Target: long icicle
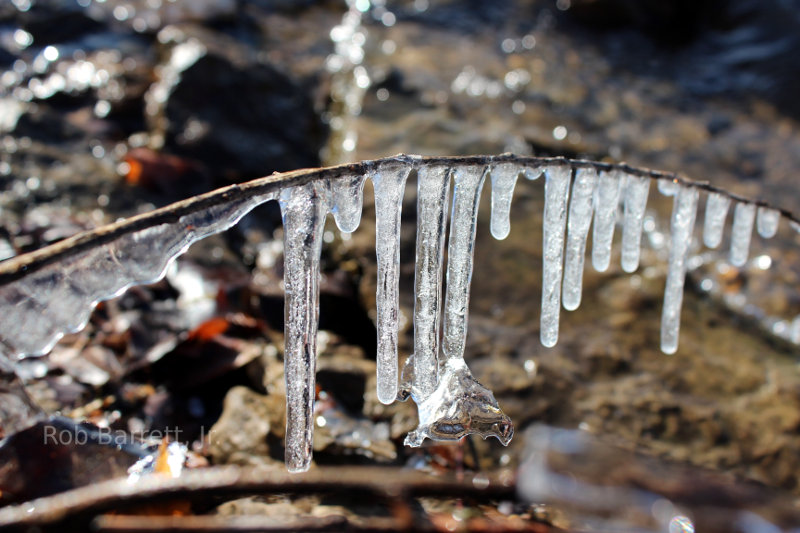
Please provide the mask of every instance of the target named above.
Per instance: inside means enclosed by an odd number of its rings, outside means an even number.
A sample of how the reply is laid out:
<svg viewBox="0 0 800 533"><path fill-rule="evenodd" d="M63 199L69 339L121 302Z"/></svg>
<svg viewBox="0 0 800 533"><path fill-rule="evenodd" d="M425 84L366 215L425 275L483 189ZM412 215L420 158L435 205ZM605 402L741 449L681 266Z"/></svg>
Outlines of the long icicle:
<svg viewBox="0 0 800 533"><path fill-rule="evenodd" d="M661 330L661 350L667 354L673 354L677 351L680 326L680 319L686 271L686 263L691 243L696 214L696 210L699 193L694 187L679 186L674 198L671 225L671 233L668 271L663 302Z"/></svg>
<svg viewBox="0 0 800 533"><path fill-rule="evenodd" d="M437 359L439 342L440 308L442 284L443 254L450 172L448 166L426 166L418 169L417 226L417 245L415 275L414 342L414 376L412 386L412 395L418 404L423 401L435 390L437 383Z"/></svg>
<svg viewBox="0 0 800 533"><path fill-rule="evenodd" d="M491 436L497 437L503 445L507 445L513 435L513 424L508 416L503 413L494 395L473 377L464 359L470 287L479 200L486 173L483 167L456 167L453 175L455 183L448 249L447 284L444 315L443 356L439 366L438 382L434 391L421 402L417 401L419 421L418 428L406 435L405 444L414 447L420 446L426 437L435 440L458 440L469 434L477 434L484 438Z"/></svg>
<svg viewBox="0 0 800 533"><path fill-rule="evenodd" d="M580 305L582 293L582 283L585 259L586 241L593 214L593 197L597 181L597 174L594 168L578 168L576 172L570 202L568 222L568 231L564 263L563 292L563 307L568 310L576 310Z"/></svg>
<svg viewBox="0 0 800 533"><path fill-rule="evenodd" d="M544 220L543 225L543 268L542 301L540 324L540 338L543 345L547 347L552 347L558 342L559 318L561 302L561 282L563 263L564 237L566 222L570 180L572 169L567 166L555 166L546 168Z"/></svg>
<svg viewBox="0 0 800 533"><path fill-rule="evenodd" d="M631 175L627 175L624 190L624 214L621 256L621 265L624 271L630 273L634 272L639 265L641 245L642 227L650 186L650 179Z"/></svg>
<svg viewBox="0 0 800 533"><path fill-rule="evenodd" d="M399 297L400 231L403 193L409 172L408 167L376 172L371 175L374 185L376 228L377 287L376 294L377 328L377 394L380 401L385 404L393 403L398 394L398 357Z"/></svg>
<svg viewBox="0 0 800 533"><path fill-rule="evenodd" d="M288 469L293 472L305 471L310 467L313 439L313 416L316 358L316 340L318 324L319 300L320 254L325 218L328 206L326 184L318 182L282 191L280 200L284 227L285 343L284 367L286 387L286 444L285 461Z"/></svg>
<svg viewBox="0 0 800 533"><path fill-rule="evenodd" d="M463 358L467 331L469 295L473 266L473 259L479 201L485 177L485 170L481 167L460 167L455 170L454 175L455 182L448 252L447 283L444 318L443 351L446 358Z"/></svg>
<svg viewBox="0 0 800 533"><path fill-rule="evenodd" d="M508 235L510 231L510 209L513 193L518 176L520 172L519 166L513 163L501 163L491 169L491 208L490 231L494 238L500 240L505 239Z"/></svg>
<svg viewBox="0 0 800 533"><path fill-rule="evenodd" d="M614 170L608 172L604 171L600 173L597 187L595 193L595 207L592 250L592 264L596 271L601 272L606 271L610 263L611 251L619 201L620 177L618 171Z"/></svg>

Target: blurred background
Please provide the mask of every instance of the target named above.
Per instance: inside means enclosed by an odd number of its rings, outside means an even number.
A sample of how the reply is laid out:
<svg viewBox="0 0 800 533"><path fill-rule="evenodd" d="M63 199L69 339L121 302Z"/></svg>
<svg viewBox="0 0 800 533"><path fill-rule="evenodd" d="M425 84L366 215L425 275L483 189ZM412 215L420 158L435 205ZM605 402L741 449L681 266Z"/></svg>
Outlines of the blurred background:
<svg viewBox="0 0 800 533"><path fill-rule="evenodd" d="M0 5L0 260L35 249L75 233L228 184L283 171L407 153L451 155L513 153L615 161L680 173L797 213L796 173L800 165L800 53L800 3L796 0L532 0L485 2L434 0L9 0ZM522 461L526 427L537 422L578 429L651 457L758 481L792 500L800 492L800 388L795 347L785 342L792 317L800 314L796 236L754 243L749 264L738 270L725 263L725 254L697 256L687 289L680 351L670 358L657 351L669 203L653 203L641 270L631 277L616 266L603 275L587 271L583 307L563 317L561 342L551 350L539 346L541 184L519 183L513 208L511 237L500 243L489 240L486 212L479 223L467 362L517 424L518 435L508 450L489 440L413 451L400 445L416 416L413 404L381 405L374 393L374 218L369 184L362 228L350 236L326 231L323 267L316 460L320 464L378 463L436 471L512 469ZM157 285L133 290L99 307L85 331L64 338L49 356L22 364L35 399L50 411L141 434L180 426L184 443L206 462L281 468L283 428L282 341L283 302L280 214L275 203L257 209L231 231L196 244ZM404 202L401 353L411 350L415 191L411 181ZM50 483L33 476L7 502L75 486L77 477ZM518 512L554 523L560 514L526 508Z"/></svg>

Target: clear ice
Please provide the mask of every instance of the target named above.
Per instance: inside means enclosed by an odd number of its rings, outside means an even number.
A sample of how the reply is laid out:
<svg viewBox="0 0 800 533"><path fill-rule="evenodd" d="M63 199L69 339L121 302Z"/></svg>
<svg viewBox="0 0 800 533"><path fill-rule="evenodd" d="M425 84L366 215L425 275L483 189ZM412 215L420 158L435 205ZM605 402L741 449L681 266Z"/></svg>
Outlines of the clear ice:
<svg viewBox="0 0 800 533"><path fill-rule="evenodd" d="M690 249L696 214L696 210L699 193L694 187L680 186L674 196L673 208L671 220L671 233L668 270L663 302L661 330L661 350L668 355L677 352L680 324L680 317L685 279L687 267L686 263Z"/></svg>
<svg viewBox="0 0 800 533"><path fill-rule="evenodd" d="M377 287L376 294L377 330L378 332L376 360L377 364L377 394L380 401L385 404L393 403L398 394L398 354L399 304L400 226L401 219L402 200L409 169L402 167L397 169L376 171L371 176L374 184L376 228Z"/></svg>
<svg viewBox="0 0 800 533"><path fill-rule="evenodd" d="M557 342L558 336L561 300L562 262L564 247L564 237L567 214L567 203L572 170L568 165L548 167L545 171L545 201L543 225L543 262L542 303L540 323L540 340L545 347L553 347Z"/></svg>
<svg viewBox="0 0 800 533"><path fill-rule="evenodd" d="M635 272L639 265L643 221L649 192L650 182L649 178L626 175L624 189L624 213L621 258L621 266L624 271L630 273Z"/></svg>
<svg viewBox="0 0 800 533"><path fill-rule="evenodd" d="M360 222L363 202L363 189L365 181L365 176L361 175L353 176L331 180L330 184L332 200L331 211L338 228L343 232L350 233L356 230Z"/></svg>
<svg viewBox="0 0 800 533"><path fill-rule="evenodd" d="M513 193L518 176L520 172L519 166L513 163L502 163L495 166L491 169L491 207L490 232L495 239L501 240L506 238L510 232L510 210Z"/></svg>
<svg viewBox="0 0 800 533"><path fill-rule="evenodd" d="M311 461L321 245L326 214L331 211L340 230L351 233L360 223L365 178L373 179L375 193L377 278L377 392L383 404L411 395L417 403L420 423L405 442L418 447L424 439L453 440L472 433L509 443L514 425L500 409L494 396L473 377L464 360L479 197L488 173L492 182L490 231L497 240L508 236L511 200L519 175L533 181L545 170L541 325L541 343L551 348L558 340L560 305L569 311L580 306L588 230L594 220L592 263L599 272L608 268L620 200L624 203L621 260L623 270L633 272L639 265L642 227L651 178L625 174L616 168L599 173L586 164L577 165L573 181L571 166L561 163L541 167L504 160L493 164L427 163L408 157L385 164L373 161L362 174L315 180L283 190L279 197L284 223L285 294L285 372L287 396L286 464L291 471L306 471ZM170 262L198 239L228 229L254 207L276 197L272 193L222 201L211 207L132 230L0 284L0 351L9 367L14 359L46 352L64 333L82 328L97 302L112 297L132 285L160 280ZM698 189L673 180L657 179L660 193L674 197L668 267L661 326L661 349L667 354L677 351L682 297L699 196ZM398 383L400 225L403 194L413 167L417 174L417 232L415 268L414 354L407 358L401 388ZM740 266L746 262L754 223L763 238L775 235L781 212L737 201L731 233L731 263ZM712 191L706 203L703 241L710 248L719 247L731 199ZM447 293L442 297L450 177L454 183L447 257ZM791 337L800 343L800 317L791 325Z"/></svg>
<svg viewBox="0 0 800 533"><path fill-rule="evenodd" d="M418 404L433 393L437 384L437 361L439 342L444 238L446 226L447 201L449 193L450 168L445 166L426 166L418 169L417 224L417 244L415 274L414 341L414 380L412 384L412 396Z"/></svg>
<svg viewBox="0 0 800 533"><path fill-rule="evenodd" d="M581 301L586 242L589 228L591 224L593 212L593 201L597 180L597 174L594 168L577 168L571 196L568 221L563 280L563 307L567 310L574 310L578 308Z"/></svg>
<svg viewBox="0 0 800 533"><path fill-rule="evenodd" d="M739 267L745 265L748 258L750 245L756 210L755 205L742 202L738 202L734 210L733 222L731 232L730 261L732 265Z"/></svg>
<svg viewBox="0 0 800 533"><path fill-rule="evenodd" d="M254 207L271 199L272 194L232 201L192 213L170 221L125 234L110 242L83 251L0 286L0 308L9 311L0 313L0 352L12 360L26 356L46 353L66 333L83 329L97 303L120 294L130 286L154 282L162 278L172 261L187 250L191 244L212 234L222 232L233 226Z"/></svg>
<svg viewBox="0 0 800 533"><path fill-rule="evenodd" d="M484 438L495 436L506 446L513 435L513 423L500 409L494 395L474 378L464 360L470 286L479 201L485 175L484 169L480 167L458 167L452 172L455 181L448 248L447 289L445 300L443 341L437 386L432 394L418 403L419 426L406 437L405 444L413 447L420 446L426 437L436 440L456 440L468 434L477 434ZM413 359L407 368L416 363Z"/></svg>
<svg viewBox="0 0 800 533"><path fill-rule="evenodd" d="M445 300L444 317L443 351L446 358L463 358L467 331L469 295L473 266L474 248L479 202L485 175L484 169L480 167L462 167L455 170L454 177L455 181L448 250L447 281L447 290Z"/></svg>
<svg viewBox="0 0 800 533"><path fill-rule="evenodd" d="M730 204L730 198L718 193L709 193L707 199L705 214L703 237L705 246L712 248L717 248L721 244L725 220L727 215Z"/></svg>
<svg viewBox="0 0 800 533"><path fill-rule="evenodd" d="M777 210L764 207L759 207L757 211L757 216L756 220L757 230L760 236L764 238L772 238L777 232L780 216L780 212Z"/></svg>
<svg viewBox="0 0 800 533"><path fill-rule="evenodd" d="M315 395L316 344L319 306L319 263L324 225L328 207L324 182L311 182L306 185L283 190L280 199L284 228L285 344L284 367L286 387L286 444L285 461L288 469L293 472L300 472L309 469L312 454L313 434L313 410Z"/></svg>
<svg viewBox="0 0 800 533"><path fill-rule="evenodd" d="M618 171L613 170L608 172L601 172L595 192L595 196L592 259L592 265L597 272L605 272L609 266L614 232L617 216L620 192L620 183L621 177Z"/></svg>

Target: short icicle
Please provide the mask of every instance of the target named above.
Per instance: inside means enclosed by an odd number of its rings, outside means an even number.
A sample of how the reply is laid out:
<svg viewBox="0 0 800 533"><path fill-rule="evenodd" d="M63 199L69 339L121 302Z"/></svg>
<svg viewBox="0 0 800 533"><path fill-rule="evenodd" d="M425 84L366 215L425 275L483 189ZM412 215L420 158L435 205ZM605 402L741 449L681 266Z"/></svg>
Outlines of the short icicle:
<svg viewBox="0 0 800 533"><path fill-rule="evenodd" d="M552 347L557 343L559 328L559 316L561 304L561 283L563 263L564 241L570 180L572 170L568 165L548 167L545 172L545 201L543 227L543 266L542 305L540 323L540 338L543 345L547 347Z"/></svg>
<svg viewBox="0 0 800 533"><path fill-rule="evenodd" d="M564 264L563 289L563 307L568 310L576 310L580 305L582 293L582 283L585 258L586 241L593 214L593 197L597 181L597 174L594 168L588 167L577 169L571 195L567 228L567 237Z"/></svg>
<svg viewBox="0 0 800 533"><path fill-rule="evenodd" d="M284 228L285 342L284 364L286 388L286 440L285 463L291 472L305 471L309 468L312 455L313 433L313 413L315 389L316 347L319 305L319 266L323 229L328 206L326 184L313 182L302 186L284 190L280 198Z"/></svg>
<svg viewBox="0 0 800 533"><path fill-rule="evenodd" d="M756 220L757 230L759 234L762 238L773 238L777 232L780 217L780 213L778 210L764 207L759 207L757 211L757 216Z"/></svg>
<svg viewBox="0 0 800 533"><path fill-rule="evenodd" d="M380 401L385 404L393 403L398 394L398 358L399 296L400 233L402 202L406 181L410 170L404 167L390 170L380 170L370 174L374 184L376 227L377 287L376 296L377 320L377 394Z"/></svg>
<svg viewBox="0 0 800 533"><path fill-rule="evenodd" d="M613 170L608 172L604 171L600 173L597 187L595 191L595 205L592 254L592 264L596 271L601 272L606 271L609 265L619 202L620 188L620 174Z"/></svg>
<svg viewBox="0 0 800 533"><path fill-rule="evenodd" d="M641 245L642 227L649 192L650 178L627 175L624 189L624 214L622 235L621 262L622 269L629 273L635 272L639 265Z"/></svg>
<svg viewBox="0 0 800 533"><path fill-rule="evenodd" d="M470 287L479 201L485 177L485 168L477 166L455 167L453 174L455 183L448 249L447 284L444 313L443 360L439 366L438 383L434 392L418 404L419 426L407 436L405 443L410 446L420 446L425 438L440 440L457 440L469 434L477 434L484 438L491 436L497 437L505 446L513 436L513 425L509 417L502 412L493 394L474 378L464 360Z"/></svg>
<svg viewBox="0 0 800 533"><path fill-rule="evenodd" d="M437 360L439 340L444 242L450 173L450 167L429 165L421 167L418 172L417 223L417 243L415 273L414 342L412 396L418 405L434 392L437 384Z"/></svg>
<svg viewBox="0 0 800 533"><path fill-rule="evenodd" d="M721 244L725 221L730 205L730 198L721 194L712 192L708 194L706 205L703 238L705 246L712 248L717 248Z"/></svg>
<svg viewBox="0 0 800 533"><path fill-rule="evenodd" d="M360 222L363 202L363 189L365 181L365 175L356 175L330 180L332 200L331 211L334 216L334 219L340 231L347 233L351 233L357 229Z"/></svg>
<svg viewBox="0 0 800 533"><path fill-rule="evenodd" d="M508 235L510 231L510 208L514 189L520 170L517 164L513 163L502 163L495 166L491 169L491 208L490 231L494 238L500 240L505 239Z"/></svg>
<svg viewBox="0 0 800 533"><path fill-rule="evenodd" d="M674 197L671 225L671 233L668 270L663 302L661 330L661 350L668 355L677 352L680 325L680 319L686 271L686 265L691 243L696 214L696 210L699 193L694 187L680 186Z"/></svg>
<svg viewBox="0 0 800 533"><path fill-rule="evenodd" d="M752 204L742 202L738 202L735 207L731 234L730 261L732 265L740 267L746 264L749 255L749 251L756 210L756 206Z"/></svg>

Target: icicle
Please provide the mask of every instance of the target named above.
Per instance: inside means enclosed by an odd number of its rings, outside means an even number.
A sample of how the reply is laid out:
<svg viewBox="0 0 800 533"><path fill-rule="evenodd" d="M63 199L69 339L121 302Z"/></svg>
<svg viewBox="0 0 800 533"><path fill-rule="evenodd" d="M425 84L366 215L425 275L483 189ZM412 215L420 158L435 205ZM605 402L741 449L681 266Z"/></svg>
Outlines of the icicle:
<svg viewBox="0 0 800 533"><path fill-rule="evenodd" d="M796 344L800 344L800 314L793 319L790 325L790 341Z"/></svg>
<svg viewBox="0 0 800 533"><path fill-rule="evenodd" d="M747 261L749 253L749 249L756 210L755 205L742 202L738 202L735 208L731 233L730 261L732 265L739 267L744 265Z"/></svg>
<svg viewBox="0 0 800 533"><path fill-rule="evenodd" d="M571 171L570 167L564 165L550 167L546 170L544 219L543 224L543 272L540 338L543 345L550 348L556 344L558 337L561 290L562 263L564 246L564 238Z"/></svg>
<svg viewBox="0 0 800 533"><path fill-rule="evenodd" d="M675 194L671 222L671 233L668 271L663 302L661 330L661 348L664 353L671 354L676 352L678 344L681 311L686 270L686 262L690 247L696 214L696 210L699 193L695 188L681 186Z"/></svg>
<svg viewBox="0 0 800 533"><path fill-rule="evenodd" d="M397 395L398 385L398 353L397 344L399 309L399 287L400 235L402 200L409 168L376 171L371 175L374 185L376 224L377 288L376 296L378 341L377 346L377 392L379 400L385 404L393 403Z"/></svg>
<svg viewBox="0 0 800 533"><path fill-rule="evenodd" d="M333 213L335 221L339 230L346 233L350 233L356 230L360 222L363 202L363 189L365 181L365 176L361 175L347 177L331 180L332 205L331 212Z"/></svg>
<svg viewBox="0 0 800 533"><path fill-rule="evenodd" d="M634 272L639 266L643 220L649 192L650 179L628 175L624 189L624 214L621 257L621 266L625 272Z"/></svg>
<svg viewBox="0 0 800 533"><path fill-rule="evenodd" d="M455 170L454 175L455 182L448 251L447 286L445 301L443 351L447 358L463 358L467 328L470 282L472 277L473 259L479 200L486 172L480 167L460 167Z"/></svg>
<svg viewBox="0 0 800 533"><path fill-rule="evenodd" d="M705 245L710 248L717 248L721 243L726 216L730 205L730 198L724 195L712 192L708 194L706 206L703 237Z"/></svg>
<svg viewBox="0 0 800 533"><path fill-rule="evenodd" d="M526 179L530 181L534 181L538 179L542 175L543 171L542 167L526 167L522 169L522 174Z"/></svg>
<svg viewBox="0 0 800 533"><path fill-rule="evenodd" d="M564 264L563 293L563 307L568 310L574 310L579 307L581 300L586 241L593 214L593 197L597 181L597 174L594 168L577 168L570 203L568 222L568 232Z"/></svg>
<svg viewBox="0 0 800 533"><path fill-rule="evenodd" d="M287 398L286 443L285 461L289 471L296 472L307 470L311 461L313 437L313 410L315 390L316 346L319 305L319 264L325 217L327 212L325 183L315 182L282 191L280 200L284 227L285 343L284 366Z"/></svg>
<svg viewBox="0 0 800 533"><path fill-rule="evenodd" d="M680 188L679 182L675 180L657 179L657 186L658 190L662 195L669 196L674 196Z"/></svg>
<svg viewBox="0 0 800 533"><path fill-rule="evenodd" d="M491 182L492 186L491 195L491 211L490 230L493 237L499 240L505 239L508 235L510 231L510 208L513 193L519 172L519 167L513 163L502 163L495 166L491 169Z"/></svg>
<svg viewBox="0 0 800 533"><path fill-rule="evenodd" d="M760 236L764 238L771 238L776 234L780 217L780 212L777 210L764 207L759 207L757 211L757 230Z"/></svg>
<svg viewBox="0 0 800 533"><path fill-rule="evenodd" d="M83 329L97 303L120 294L130 286L154 282L162 278L167 268L176 257L184 253L192 243L209 235L227 230L256 206L273 198L271 194L236 199L182 216L176 221L154 225L124 234L105 244L92 247L34 271L18 279L0 286L0 308L14 309L14 313L0 313L0 344L8 355L21 358L25 356L47 353L63 334Z"/></svg>
<svg viewBox="0 0 800 533"><path fill-rule="evenodd" d="M603 272L609 267L614 230L616 222L619 200L620 174L613 170L609 172L601 172L595 192L595 206L593 234L592 264L596 271Z"/></svg>
<svg viewBox="0 0 800 533"><path fill-rule="evenodd" d="M418 404L430 396L437 386L437 359L439 340L440 306L442 282L443 252L450 171L449 167L428 165L420 168L418 172L417 223L417 245L415 275L414 342L414 380L412 386L412 396Z"/></svg>
<svg viewBox="0 0 800 533"><path fill-rule="evenodd" d="M463 358L468 316L469 293L479 200L486 173L482 167L458 167L454 172L455 184L448 251L447 290L445 302L443 345L444 361L441 365L437 385L430 395L418 402L419 426L407 436L404 443L410 446L420 446L425 438L437 440L457 440L468 434L477 434L484 438L491 436L497 437L505 446L513 436L513 425L509 417L502 412L493 394L473 377Z"/></svg>

